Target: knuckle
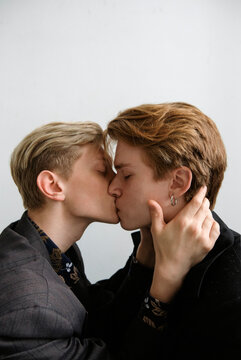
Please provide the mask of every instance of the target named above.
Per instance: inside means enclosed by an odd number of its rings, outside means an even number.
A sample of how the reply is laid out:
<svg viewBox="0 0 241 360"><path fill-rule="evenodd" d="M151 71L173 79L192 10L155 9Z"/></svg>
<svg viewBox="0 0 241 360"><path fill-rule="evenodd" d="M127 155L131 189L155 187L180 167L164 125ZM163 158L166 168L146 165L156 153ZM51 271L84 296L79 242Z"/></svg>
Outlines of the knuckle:
<svg viewBox="0 0 241 360"><path fill-rule="evenodd" d="M208 209L208 213L207 215L212 221L216 221L213 219L213 217L212 213L210 209Z"/></svg>
<svg viewBox="0 0 241 360"><path fill-rule="evenodd" d="M195 222L191 222L193 223L189 224L189 228L188 229L191 234L195 237L198 237L199 233L199 229L196 223Z"/></svg>
<svg viewBox="0 0 241 360"><path fill-rule="evenodd" d="M188 223L187 219L183 218L182 217L179 221L179 228L182 230L187 228L188 227Z"/></svg>
<svg viewBox="0 0 241 360"><path fill-rule="evenodd" d="M218 222L214 221L214 227L216 231L220 232L220 226Z"/></svg>
<svg viewBox="0 0 241 360"><path fill-rule="evenodd" d="M203 250L205 253L211 252L209 251L211 250L213 246L209 245L211 244L206 243L205 245L204 243Z"/></svg>
<svg viewBox="0 0 241 360"><path fill-rule="evenodd" d="M217 240L216 239L220 234L220 228L219 224L215 221L213 225L212 231L214 235L215 239L213 240Z"/></svg>
<svg viewBox="0 0 241 360"><path fill-rule="evenodd" d="M204 253L208 253L212 248L212 243L211 245L209 237L204 236L200 236L199 239L199 244L202 249L202 250Z"/></svg>
<svg viewBox="0 0 241 360"><path fill-rule="evenodd" d="M203 202L203 205L208 208L210 207L210 202L208 198L205 198Z"/></svg>

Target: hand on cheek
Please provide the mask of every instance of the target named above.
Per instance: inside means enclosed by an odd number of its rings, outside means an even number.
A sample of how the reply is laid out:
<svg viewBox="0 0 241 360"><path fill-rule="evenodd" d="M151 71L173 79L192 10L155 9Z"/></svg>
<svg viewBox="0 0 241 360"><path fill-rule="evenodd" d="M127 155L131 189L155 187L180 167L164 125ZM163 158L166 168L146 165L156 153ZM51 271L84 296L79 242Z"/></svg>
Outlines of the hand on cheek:
<svg viewBox="0 0 241 360"><path fill-rule="evenodd" d="M212 248L219 235L219 227L212 217L209 207L209 202L205 197L206 189L202 187L192 200L167 224L164 223L162 209L158 203L152 200L148 201L152 220L151 230L155 252L155 264L153 280L151 291L151 295L164 302L170 301L180 287L185 276L192 266L200 262Z"/></svg>

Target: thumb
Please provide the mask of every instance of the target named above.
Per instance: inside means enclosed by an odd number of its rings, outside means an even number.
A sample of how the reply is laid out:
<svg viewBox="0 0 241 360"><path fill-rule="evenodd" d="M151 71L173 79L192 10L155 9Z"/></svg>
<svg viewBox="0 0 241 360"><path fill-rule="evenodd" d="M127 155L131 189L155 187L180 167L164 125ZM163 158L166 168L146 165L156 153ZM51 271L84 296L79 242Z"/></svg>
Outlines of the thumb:
<svg viewBox="0 0 241 360"><path fill-rule="evenodd" d="M165 225L165 220L164 222L162 207L154 200L149 200L148 203L148 205L151 217L151 227L152 235L154 236L156 232L162 231Z"/></svg>

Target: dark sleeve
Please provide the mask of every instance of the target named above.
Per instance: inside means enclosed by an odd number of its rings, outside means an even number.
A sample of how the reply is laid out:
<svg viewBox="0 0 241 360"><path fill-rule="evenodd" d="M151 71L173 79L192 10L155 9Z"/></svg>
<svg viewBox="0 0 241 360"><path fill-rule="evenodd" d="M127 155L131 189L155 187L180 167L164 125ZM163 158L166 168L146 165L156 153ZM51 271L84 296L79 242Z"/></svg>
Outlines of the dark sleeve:
<svg viewBox="0 0 241 360"><path fill-rule="evenodd" d="M123 336L132 320L138 316L141 305L143 302L146 292L149 288L152 277L152 270L146 268L139 264L134 262L132 257L130 258L125 267L112 277L109 282L108 281L101 282L90 287L91 301L88 311L89 320L88 327L89 333L95 336L99 336L105 340L110 347L118 348L121 345Z"/></svg>
<svg viewBox="0 0 241 360"><path fill-rule="evenodd" d="M153 270L143 266L135 260L135 255L140 239L139 231L131 235L134 243L134 248L133 252L127 261L124 267L118 271L108 279L102 280L94 284L87 285L88 289L88 301L86 305L88 313L88 322L87 333L92 336L100 337L106 341L109 347L118 348L122 342L126 330L131 323L138 315L145 296L151 285ZM82 303L81 295L76 294Z"/></svg>
<svg viewBox="0 0 241 360"><path fill-rule="evenodd" d="M160 340L163 340L163 334L165 331L168 319L169 308L169 304L165 304L154 298L148 292L145 297L140 307L138 315L131 322L124 335L123 346L125 358L142 360L151 359L157 359L158 350L160 347ZM158 357L158 360L166 358L163 358Z"/></svg>
<svg viewBox="0 0 241 360"><path fill-rule="evenodd" d="M241 358L241 307L240 300L223 303L222 305L213 305L207 302L198 302L194 305L190 305L191 309L180 308L180 314L175 313L175 318L171 320L167 327L167 331L163 334L159 333L159 341L157 353L159 359L177 359L184 358L188 360L195 359L199 360L228 359L237 359Z"/></svg>

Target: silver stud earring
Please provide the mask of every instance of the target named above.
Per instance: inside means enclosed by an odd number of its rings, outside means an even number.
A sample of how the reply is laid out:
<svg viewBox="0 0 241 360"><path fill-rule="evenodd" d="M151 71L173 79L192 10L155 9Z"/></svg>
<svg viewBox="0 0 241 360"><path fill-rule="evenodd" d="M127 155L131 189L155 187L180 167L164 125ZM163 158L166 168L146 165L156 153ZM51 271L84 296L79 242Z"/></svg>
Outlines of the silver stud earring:
<svg viewBox="0 0 241 360"><path fill-rule="evenodd" d="M177 205L178 200L173 196L175 195L172 195L170 199L171 203L172 207L173 206Z"/></svg>

